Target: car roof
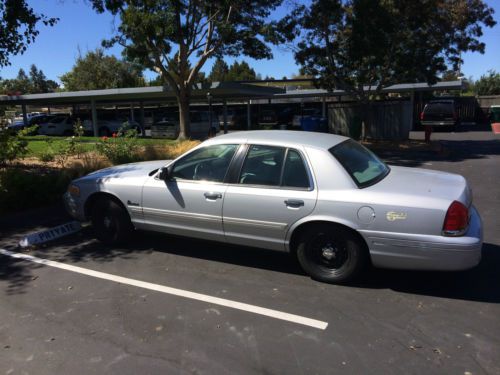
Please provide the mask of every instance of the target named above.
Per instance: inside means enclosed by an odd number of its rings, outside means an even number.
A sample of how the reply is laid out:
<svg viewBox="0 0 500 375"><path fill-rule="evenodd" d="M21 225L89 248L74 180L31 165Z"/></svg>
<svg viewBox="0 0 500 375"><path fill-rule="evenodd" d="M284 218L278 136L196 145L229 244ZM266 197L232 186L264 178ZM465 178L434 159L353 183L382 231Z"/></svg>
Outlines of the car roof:
<svg viewBox="0 0 500 375"><path fill-rule="evenodd" d="M232 142L243 143L266 144L276 144L293 147L305 146L324 149L328 149L350 138L333 134L299 131L275 130L258 130L254 131L240 131L218 136L207 142L214 143L228 143Z"/></svg>

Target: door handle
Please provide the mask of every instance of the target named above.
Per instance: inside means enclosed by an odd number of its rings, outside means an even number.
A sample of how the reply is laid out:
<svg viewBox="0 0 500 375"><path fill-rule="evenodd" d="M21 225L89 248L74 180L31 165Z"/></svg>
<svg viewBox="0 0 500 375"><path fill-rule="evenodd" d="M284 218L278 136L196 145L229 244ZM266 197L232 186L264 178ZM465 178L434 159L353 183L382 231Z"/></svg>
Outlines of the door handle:
<svg viewBox="0 0 500 375"><path fill-rule="evenodd" d="M213 200L220 199L222 198L222 194L217 192L205 192L204 195L207 200Z"/></svg>
<svg viewBox="0 0 500 375"><path fill-rule="evenodd" d="M287 207L294 208L298 208L305 205L303 200L292 199L288 199L290 200L285 200L284 202Z"/></svg>

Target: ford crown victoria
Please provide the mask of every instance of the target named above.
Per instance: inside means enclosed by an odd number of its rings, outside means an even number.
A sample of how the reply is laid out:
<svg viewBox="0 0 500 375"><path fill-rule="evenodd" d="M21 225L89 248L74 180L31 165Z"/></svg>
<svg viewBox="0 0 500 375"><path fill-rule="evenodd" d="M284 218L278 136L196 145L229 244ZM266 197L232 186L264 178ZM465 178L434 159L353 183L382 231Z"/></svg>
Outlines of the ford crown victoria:
<svg viewBox="0 0 500 375"><path fill-rule="evenodd" d="M272 130L239 132L216 137L205 142L173 161L158 161L121 165L97 171L71 182L65 195L66 207L71 215L82 221L91 220L98 239L113 244L125 241L136 229L157 231L171 234L289 252L295 255L305 271L314 278L326 282L344 282L356 277L369 262L377 267L428 270L460 270L474 267L481 259L482 235L481 220L472 203L472 192L463 176L442 172L386 165L371 152L352 139L332 134Z"/></svg>

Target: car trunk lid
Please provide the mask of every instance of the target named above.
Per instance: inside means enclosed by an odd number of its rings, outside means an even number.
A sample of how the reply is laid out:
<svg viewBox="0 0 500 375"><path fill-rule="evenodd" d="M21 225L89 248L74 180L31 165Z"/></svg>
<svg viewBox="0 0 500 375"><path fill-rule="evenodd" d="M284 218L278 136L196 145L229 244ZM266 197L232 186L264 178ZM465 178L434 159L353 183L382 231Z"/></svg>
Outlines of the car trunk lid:
<svg viewBox="0 0 500 375"><path fill-rule="evenodd" d="M391 194L403 194L414 198L417 205L419 198L430 198L439 199L450 203L457 200L469 208L472 202L472 195L466 180L461 175L437 171L427 170L426 169L391 166L391 172L381 181L367 189L379 191Z"/></svg>

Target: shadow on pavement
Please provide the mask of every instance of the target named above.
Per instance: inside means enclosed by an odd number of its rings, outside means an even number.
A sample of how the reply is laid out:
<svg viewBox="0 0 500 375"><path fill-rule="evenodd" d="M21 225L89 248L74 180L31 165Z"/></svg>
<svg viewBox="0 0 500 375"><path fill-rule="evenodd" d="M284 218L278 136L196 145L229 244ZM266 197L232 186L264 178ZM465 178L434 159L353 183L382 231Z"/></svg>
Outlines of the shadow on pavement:
<svg viewBox="0 0 500 375"><path fill-rule="evenodd" d="M441 150L437 151L411 150L412 149L400 150L390 150L386 151L378 149L374 152L388 164L393 165L413 167L418 167L430 162L438 161L461 162L465 160L480 159L495 155L500 155L500 140L443 140L439 141L441 145Z"/></svg>
<svg viewBox="0 0 500 375"><path fill-rule="evenodd" d="M500 303L500 271L500 246L486 242L483 246L482 262L472 270L452 272L437 272L390 270L372 268L361 280L353 285L361 288L378 289L389 289L399 292L412 294L490 303Z"/></svg>
<svg viewBox="0 0 500 375"><path fill-rule="evenodd" d="M41 257L75 264L92 261L101 262L110 262L117 258L134 260L139 254L143 255L158 252L253 268L306 276L296 261L286 253L227 245L219 243L181 238L159 234L138 232L134 239L126 246L115 248L108 247L90 238L88 229L84 232L50 244L47 248L34 251L29 254ZM483 249L483 258L479 266L471 270L459 272L435 272L387 270L370 268L360 280L349 286L370 289L389 289L403 293L482 302L500 303L500 251L500 246L485 242ZM0 264L0 280L8 281L7 294L22 293L33 279L31 271L40 266L2 256Z"/></svg>

